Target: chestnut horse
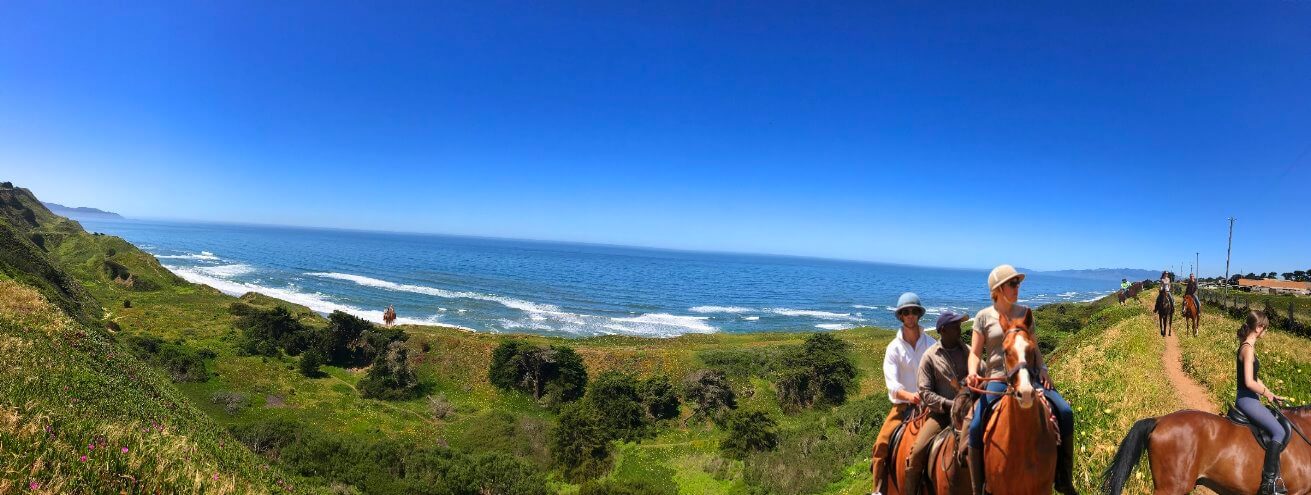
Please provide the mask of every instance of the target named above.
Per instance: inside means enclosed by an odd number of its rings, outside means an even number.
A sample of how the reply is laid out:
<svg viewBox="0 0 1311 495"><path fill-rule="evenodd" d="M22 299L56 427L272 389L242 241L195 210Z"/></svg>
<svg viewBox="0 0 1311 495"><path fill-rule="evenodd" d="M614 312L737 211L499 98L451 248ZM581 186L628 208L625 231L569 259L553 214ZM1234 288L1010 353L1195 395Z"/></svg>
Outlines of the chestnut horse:
<svg viewBox="0 0 1311 495"><path fill-rule="evenodd" d="M1196 485L1204 486L1222 495L1254 494L1258 492L1264 453L1248 426L1238 425L1219 415L1193 410L1182 410L1160 417L1143 419L1136 422L1121 443L1112 463L1102 475L1102 493L1110 495L1119 495L1144 451L1148 452L1155 495L1182 495L1191 492ZM1307 405L1302 407L1282 410L1294 428L1281 455L1281 474L1290 494L1311 494L1311 444L1301 432L1311 428L1311 411Z"/></svg>
<svg viewBox="0 0 1311 495"><path fill-rule="evenodd" d="M903 432L898 444L889 455L888 481L885 485L885 495L970 495L972 491L969 471L959 447L969 440L966 428L969 423L965 413L972 409L973 403L968 394L960 393L954 399L951 414L953 427L944 430L937 435L942 438L930 444L931 451L924 469L925 481L921 483L920 494L906 494L903 490L906 483L906 469L911 450L928 415L920 412L902 425Z"/></svg>
<svg viewBox="0 0 1311 495"><path fill-rule="evenodd" d="M1198 328L1200 325L1200 309L1195 296L1185 296L1183 312L1186 322L1186 330L1190 329L1194 337L1198 335Z"/></svg>
<svg viewBox="0 0 1311 495"><path fill-rule="evenodd" d="M1161 336L1167 336L1172 335L1172 323L1175 309L1172 296L1167 292L1162 289L1158 294L1153 311L1157 315Z"/></svg>
<svg viewBox="0 0 1311 495"><path fill-rule="evenodd" d="M1007 378L990 378L985 380L1006 380L1009 387L994 404L984 435L984 457L986 486L990 493L1012 495L1051 494L1054 486L1058 443L1060 436L1053 410L1040 389L1034 387L1029 366L1036 358L1037 343L1032 334L1033 315L1027 311L1025 317L1017 320L1001 314L999 320L1003 329L1008 328L1003 342ZM997 393L970 387L976 392L990 394Z"/></svg>
<svg viewBox="0 0 1311 495"><path fill-rule="evenodd" d="M384 312L383 318L386 326L391 326L397 318L396 313L393 306L389 306Z"/></svg>

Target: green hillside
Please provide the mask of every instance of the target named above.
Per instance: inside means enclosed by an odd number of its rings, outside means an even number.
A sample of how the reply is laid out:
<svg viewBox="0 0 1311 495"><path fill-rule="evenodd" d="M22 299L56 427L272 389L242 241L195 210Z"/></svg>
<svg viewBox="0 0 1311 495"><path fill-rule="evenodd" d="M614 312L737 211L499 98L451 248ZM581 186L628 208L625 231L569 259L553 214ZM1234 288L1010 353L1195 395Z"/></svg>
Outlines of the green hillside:
<svg viewBox="0 0 1311 495"><path fill-rule="evenodd" d="M382 328L341 315L326 317L303 307L254 293L237 298L176 278L152 256L113 236L85 233L77 223L48 213L28 190L0 187L0 274L1 385L7 391L0 403L6 453L0 492L37 483L42 491L256 492L293 486L295 492L380 493L700 493L861 494L870 491L869 449L888 406L880 364L892 331L868 328L822 333L709 334L663 339L613 336L581 339L486 334L433 326ZM1051 305L1036 310L1039 335L1058 384L1076 410L1080 458L1076 464L1078 485L1088 493L1133 420L1178 409L1182 403L1162 377L1162 345L1149 312L1138 302L1121 308L1108 298L1092 303ZM498 348L509 339L552 356L578 355L589 385L563 401L499 387L488 378ZM1233 319L1208 313L1201 338L1181 338L1185 368L1220 401L1227 400ZM683 389L685 381L722 373L738 407L704 419ZM1292 378L1311 366L1289 350L1268 361L1272 373ZM814 384L844 376L844 362L855 375L840 398L809 394ZM682 396L671 416L653 416L645 400ZM1277 331L1262 352L1304 341ZM1303 381L1275 389L1296 397L1309 397ZM1144 494L1151 480L1141 477L1129 491ZM332 343L352 327L358 336ZM634 406L630 424L616 421ZM741 438L763 439L742 446Z"/></svg>

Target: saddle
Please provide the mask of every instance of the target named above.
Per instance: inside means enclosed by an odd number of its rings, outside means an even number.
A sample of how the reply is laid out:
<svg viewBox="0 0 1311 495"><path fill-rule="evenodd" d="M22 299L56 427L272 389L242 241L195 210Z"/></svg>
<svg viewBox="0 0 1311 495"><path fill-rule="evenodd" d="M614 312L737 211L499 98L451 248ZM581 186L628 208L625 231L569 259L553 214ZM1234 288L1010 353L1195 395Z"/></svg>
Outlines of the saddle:
<svg viewBox="0 0 1311 495"><path fill-rule="evenodd" d="M1288 441L1292 433L1292 428L1287 418L1282 414L1276 413L1275 416L1280 425L1283 429L1285 434L1283 442L1276 444L1272 442L1270 435L1257 425L1251 422L1250 418L1240 410L1231 406L1225 416L1231 422L1238 425L1247 426L1252 432L1262 449L1268 451L1274 449L1281 453L1287 447Z"/></svg>

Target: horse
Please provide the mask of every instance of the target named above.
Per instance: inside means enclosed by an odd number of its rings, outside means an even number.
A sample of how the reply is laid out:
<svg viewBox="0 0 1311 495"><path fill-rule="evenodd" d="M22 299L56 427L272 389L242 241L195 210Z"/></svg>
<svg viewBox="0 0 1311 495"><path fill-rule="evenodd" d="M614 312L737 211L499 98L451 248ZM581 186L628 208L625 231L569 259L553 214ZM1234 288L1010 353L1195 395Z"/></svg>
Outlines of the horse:
<svg viewBox="0 0 1311 495"><path fill-rule="evenodd" d="M383 319L386 326L390 326L394 323L397 318L396 313L393 306L389 306L384 312Z"/></svg>
<svg viewBox="0 0 1311 495"><path fill-rule="evenodd" d="M1144 451L1149 453L1149 461L1155 495L1181 495L1189 493L1196 486L1204 486L1222 495L1256 494L1260 483L1264 452L1248 426L1237 424L1220 415L1194 410L1182 410L1159 417L1142 419L1136 422L1122 441L1111 463L1102 476L1102 494L1119 495ZM1281 457L1282 478L1290 494L1311 494L1311 443L1301 432L1311 427L1311 405L1282 410L1293 428Z"/></svg>
<svg viewBox="0 0 1311 495"><path fill-rule="evenodd" d="M1160 329L1162 337L1172 335L1172 324L1174 313L1174 309L1173 297L1166 291L1163 288L1158 294L1153 310L1158 317L1158 322Z"/></svg>
<svg viewBox="0 0 1311 495"><path fill-rule="evenodd" d="M960 392L953 401L951 416L952 427L942 430L930 445L930 451L923 475L925 479L918 494L909 494L903 491L906 481L906 470L912 447L919 435L928 414L922 410L900 426L901 433L894 433L889 460L884 495L971 495L970 472L964 458L964 451L960 449L968 440L968 411L972 410L974 400L967 394Z"/></svg>
<svg viewBox="0 0 1311 495"><path fill-rule="evenodd" d="M1191 329L1192 334L1195 338L1198 334L1198 328L1200 325L1200 308L1196 296L1185 296L1183 312L1186 322L1186 330Z"/></svg>
<svg viewBox="0 0 1311 495"><path fill-rule="evenodd" d="M1123 289L1118 292L1118 301L1119 305L1124 305L1127 299L1127 289Z"/></svg>
<svg viewBox="0 0 1311 495"><path fill-rule="evenodd" d="M984 380L1007 381L1008 388L995 403L984 433L984 453L985 477L988 486L1004 487L1004 493L1010 495L1051 494L1054 487L1058 444L1060 440L1059 428L1052 408L1041 391L1033 386L1029 365L1036 357L1036 341L1031 330L1033 323L1032 312L1027 312L1025 317L1013 320L1006 315L1000 315L1001 328L1008 328L1003 344L1007 373L1005 378L990 378ZM974 392L995 395L999 393L970 387Z"/></svg>

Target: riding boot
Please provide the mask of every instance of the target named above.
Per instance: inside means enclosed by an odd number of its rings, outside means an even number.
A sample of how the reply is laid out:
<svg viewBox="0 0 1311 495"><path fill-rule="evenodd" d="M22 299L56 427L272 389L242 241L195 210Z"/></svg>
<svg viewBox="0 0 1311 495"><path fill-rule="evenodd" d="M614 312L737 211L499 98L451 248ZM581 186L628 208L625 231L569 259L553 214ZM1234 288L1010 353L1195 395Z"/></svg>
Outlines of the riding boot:
<svg viewBox="0 0 1311 495"><path fill-rule="evenodd" d="M1063 495L1077 495L1077 492L1073 485L1073 478L1072 474L1074 459L1074 442L1072 438L1063 438L1058 450L1055 479L1055 488L1057 492Z"/></svg>
<svg viewBox="0 0 1311 495"><path fill-rule="evenodd" d="M985 467L983 459L983 452L981 447L977 448L972 446L968 450L968 462L970 470L973 487L973 495L985 495L984 487Z"/></svg>
<svg viewBox="0 0 1311 495"><path fill-rule="evenodd" d="M1280 451L1276 448L1271 448L1266 451L1259 493L1261 495L1287 495L1287 490L1280 475Z"/></svg>

